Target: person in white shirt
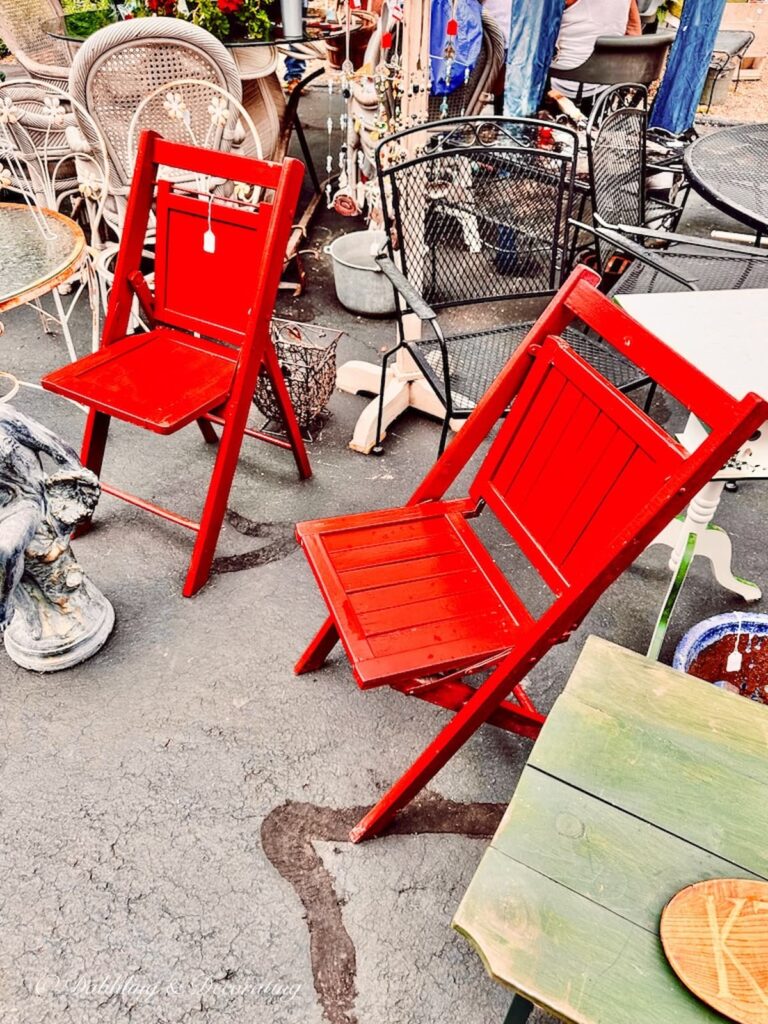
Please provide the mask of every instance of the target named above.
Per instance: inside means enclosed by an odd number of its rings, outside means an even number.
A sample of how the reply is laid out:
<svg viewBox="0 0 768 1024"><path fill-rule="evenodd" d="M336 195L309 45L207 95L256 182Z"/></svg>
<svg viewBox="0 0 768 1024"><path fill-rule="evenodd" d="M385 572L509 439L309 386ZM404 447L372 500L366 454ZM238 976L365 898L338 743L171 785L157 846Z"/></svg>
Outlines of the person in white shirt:
<svg viewBox="0 0 768 1024"><path fill-rule="evenodd" d="M552 63L552 69L570 70L582 64L591 56L598 36L640 35L641 30L640 19L637 7L637 0L565 0L565 8L556 47L556 56ZM553 75L552 88L572 98L577 94L579 83L559 79ZM581 92L584 97L593 96L605 87L598 85L586 84Z"/></svg>

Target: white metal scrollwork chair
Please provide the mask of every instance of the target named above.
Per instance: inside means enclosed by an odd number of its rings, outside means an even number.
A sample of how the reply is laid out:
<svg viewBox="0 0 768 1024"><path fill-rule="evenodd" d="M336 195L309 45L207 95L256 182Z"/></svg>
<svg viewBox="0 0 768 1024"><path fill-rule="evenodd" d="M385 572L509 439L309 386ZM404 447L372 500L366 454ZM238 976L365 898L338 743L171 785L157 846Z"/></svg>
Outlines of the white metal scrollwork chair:
<svg viewBox="0 0 768 1024"><path fill-rule="evenodd" d="M55 39L46 32L46 25L62 17L62 9L57 0L0 0L0 37L30 78L51 83L66 88L72 58L69 47L65 42Z"/></svg>
<svg viewBox="0 0 768 1024"><path fill-rule="evenodd" d="M93 346L98 340L98 296L94 272L96 256L101 246L101 223L110 188L109 165L103 138L88 113L56 85L28 80L0 83L0 184L20 196L32 209L43 208L60 212L78 221L84 229L88 243L83 263L74 283L55 288L51 292L55 313L46 310L37 299L34 303L47 333L51 333L51 323L60 325L71 360L77 359L70 322L80 299L85 296L90 303ZM88 124L90 140L86 142L80 130L82 124ZM40 217L40 230L45 231L45 221Z"/></svg>

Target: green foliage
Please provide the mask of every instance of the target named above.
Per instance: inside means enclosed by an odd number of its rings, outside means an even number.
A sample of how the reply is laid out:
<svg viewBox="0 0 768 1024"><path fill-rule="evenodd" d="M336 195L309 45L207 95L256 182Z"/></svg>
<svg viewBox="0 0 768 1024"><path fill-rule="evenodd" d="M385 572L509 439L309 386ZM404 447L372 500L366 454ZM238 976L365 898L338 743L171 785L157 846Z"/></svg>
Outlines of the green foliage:
<svg viewBox="0 0 768 1024"><path fill-rule="evenodd" d="M218 38L226 38L230 33L230 26L228 17L219 8L216 0L198 0L192 16L192 21Z"/></svg>
<svg viewBox="0 0 768 1024"><path fill-rule="evenodd" d="M176 0L133 0L133 14L138 17L156 13L167 16L173 16L190 20L220 39L248 39L259 40L268 38L271 28L271 23L266 7L266 0L187 0L186 9L179 10ZM69 0L77 3L83 0Z"/></svg>
<svg viewBox="0 0 768 1024"><path fill-rule="evenodd" d="M271 28L271 24L267 13L262 4L262 0L244 0L238 14L238 19L245 31L246 37L252 39L268 38Z"/></svg>

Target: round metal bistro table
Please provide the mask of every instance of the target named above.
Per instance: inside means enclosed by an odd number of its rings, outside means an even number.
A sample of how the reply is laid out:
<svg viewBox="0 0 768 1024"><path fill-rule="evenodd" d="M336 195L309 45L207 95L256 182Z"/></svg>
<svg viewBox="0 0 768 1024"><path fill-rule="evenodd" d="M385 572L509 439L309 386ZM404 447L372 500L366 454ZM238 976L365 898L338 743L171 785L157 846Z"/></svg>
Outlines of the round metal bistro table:
<svg viewBox="0 0 768 1024"><path fill-rule="evenodd" d="M698 140L685 151L684 168L693 188L714 207L742 222L757 232L758 238L768 233L768 123L738 125L719 130Z"/></svg>
<svg viewBox="0 0 768 1024"><path fill-rule="evenodd" d="M24 204L0 203L0 314L15 307L45 294L71 277L80 265L86 249L86 241L82 229L73 221L60 213Z"/></svg>

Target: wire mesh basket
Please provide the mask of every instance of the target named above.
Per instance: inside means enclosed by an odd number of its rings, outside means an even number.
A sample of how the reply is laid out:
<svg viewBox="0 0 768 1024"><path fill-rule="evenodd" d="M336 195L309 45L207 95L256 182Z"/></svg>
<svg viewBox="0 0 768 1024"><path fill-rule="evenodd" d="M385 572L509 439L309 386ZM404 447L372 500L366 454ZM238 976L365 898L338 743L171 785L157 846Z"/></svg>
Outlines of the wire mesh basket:
<svg viewBox="0 0 768 1024"><path fill-rule="evenodd" d="M308 430L324 412L335 386L336 376L336 348L343 331L317 325L277 319L271 321L272 338L298 423L303 429ZM281 421L280 410L272 385L266 372L262 368L253 401L257 408L270 420Z"/></svg>

